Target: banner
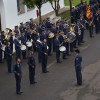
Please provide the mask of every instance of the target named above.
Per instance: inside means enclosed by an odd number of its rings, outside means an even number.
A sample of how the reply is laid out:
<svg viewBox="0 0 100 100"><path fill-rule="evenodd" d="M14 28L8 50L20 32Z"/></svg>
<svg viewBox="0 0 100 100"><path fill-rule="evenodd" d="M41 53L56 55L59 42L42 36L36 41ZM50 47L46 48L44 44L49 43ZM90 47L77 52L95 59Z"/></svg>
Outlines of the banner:
<svg viewBox="0 0 100 100"><path fill-rule="evenodd" d="M86 10L86 16L89 20L92 14L90 10L90 7L87 7Z"/></svg>

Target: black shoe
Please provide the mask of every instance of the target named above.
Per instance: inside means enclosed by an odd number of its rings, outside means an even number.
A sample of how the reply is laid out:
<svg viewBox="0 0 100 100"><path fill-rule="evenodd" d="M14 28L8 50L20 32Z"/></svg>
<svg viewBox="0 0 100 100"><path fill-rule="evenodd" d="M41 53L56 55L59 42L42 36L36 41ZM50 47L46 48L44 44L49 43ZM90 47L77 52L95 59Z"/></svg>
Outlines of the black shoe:
<svg viewBox="0 0 100 100"><path fill-rule="evenodd" d="M63 59L67 59L65 56Z"/></svg>
<svg viewBox="0 0 100 100"><path fill-rule="evenodd" d="M75 46L74 48L79 48Z"/></svg>
<svg viewBox="0 0 100 100"><path fill-rule="evenodd" d="M31 83L29 84L36 84L38 82L35 81Z"/></svg>
<svg viewBox="0 0 100 100"><path fill-rule="evenodd" d="M16 94L20 95L24 92L19 92Z"/></svg>
<svg viewBox="0 0 100 100"><path fill-rule="evenodd" d="M74 50L72 50L69 52L74 52Z"/></svg>
<svg viewBox="0 0 100 100"><path fill-rule="evenodd" d="M67 56L71 56L71 54L67 54Z"/></svg>
<svg viewBox="0 0 100 100"><path fill-rule="evenodd" d="M3 61L0 61L0 63L3 63Z"/></svg>
<svg viewBox="0 0 100 100"><path fill-rule="evenodd" d="M45 72L41 72L44 73L48 73L50 71L43 71Z"/></svg>
<svg viewBox="0 0 100 100"><path fill-rule="evenodd" d="M51 56L51 54L48 54L48 56Z"/></svg>
<svg viewBox="0 0 100 100"><path fill-rule="evenodd" d="M47 74L49 71L46 71Z"/></svg>
<svg viewBox="0 0 100 100"><path fill-rule="evenodd" d="M63 61L57 61L57 63L61 63Z"/></svg>

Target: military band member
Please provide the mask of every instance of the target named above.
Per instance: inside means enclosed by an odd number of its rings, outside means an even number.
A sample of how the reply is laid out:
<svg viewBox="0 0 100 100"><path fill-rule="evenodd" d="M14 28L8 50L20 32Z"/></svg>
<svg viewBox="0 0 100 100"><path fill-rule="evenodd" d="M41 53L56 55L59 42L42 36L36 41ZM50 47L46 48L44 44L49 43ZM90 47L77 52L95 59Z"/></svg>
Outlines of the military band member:
<svg viewBox="0 0 100 100"><path fill-rule="evenodd" d="M11 73L12 72L11 68L12 64L12 49L10 45L10 42L8 42L6 47L5 48L6 57L7 61L8 73Z"/></svg>
<svg viewBox="0 0 100 100"><path fill-rule="evenodd" d="M57 63L61 63L60 57L60 53L59 48L61 46L59 38L59 35L56 35L56 38L54 42L55 42L55 46L56 56Z"/></svg>
<svg viewBox="0 0 100 100"><path fill-rule="evenodd" d="M65 42L66 52L67 56L70 56L69 49L69 45L68 41ZM64 35L66 35L67 37L67 35L70 30L69 26L68 28L67 26L64 30Z"/></svg>
<svg viewBox="0 0 100 100"><path fill-rule="evenodd" d="M79 53L81 52L78 50L79 49L75 50L75 56L76 54L75 61L75 67L77 80L77 85L82 85L82 76L81 72L82 68L81 64L82 60L82 57Z"/></svg>
<svg viewBox="0 0 100 100"><path fill-rule="evenodd" d="M21 44L26 46L26 43L25 32L22 32L22 34L20 38L21 42ZM23 59L26 59L26 50L22 50L22 53Z"/></svg>
<svg viewBox="0 0 100 100"><path fill-rule="evenodd" d="M29 26L30 24L30 29L33 30L33 29L35 26L35 25L32 18L30 20Z"/></svg>
<svg viewBox="0 0 100 100"><path fill-rule="evenodd" d="M21 58L21 43L19 41L19 35L17 33L15 36L15 41L14 39L16 53L16 58Z"/></svg>
<svg viewBox="0 0 100 100"><path fill-rule="evenodd" d="M42 60L41 57L42 53L41 55L42 47L42 40L41 42L40 37L37 37L36 45L38 54L38 58L39 64Z"/></svg>
<svg viewBox="0 0 100 100"><path fill-rule="evenodd" d="M2 43L0 38L0 63L2 63Z"/></svg>
<svg viewBox="0 0 100 100"><path fill-rule="evenodd" d="M21 33L25 32L25 27L23 23L24 22L20 23L20 25L19 29Z"/></svg>
<svg viewBox="0 0 100 100"><path fill-rule="evenodd" d="M49 35L51 32L49 28L47 31L48 36L47 40L47 44L49 48L48 52L48 56L51 56L52 47L53 43L53 37L49 37Z"/></svg>
<svg viewBox="0 0 100 100"><path fill-rule="evenodd" d="M52 25L50 21L50 17L48 17L46 22L46 26L47 28L51 28Z"/></svg>
<svg viewBox="0 0 100 100"><path fill-rule="evenodd" d="M57 33L57 31L55 23L52 24L51 32L54 33L53 42L53 50L55 53L55 42L54 44L55 37Z"/></svg>
<svg viewBox="0 0 100 100"><path fill-rule="evenodd" d="M18 26L15 26L14 32L16 33L14 34L19 34L19 30Z"/></svg>
<svg viewBox="0 0 100 100"><path fill-rule="evenodd" d="M35 81L35 67L36 69L35 59L32 51L29 51L28 59L29 71L29 76L30 84L34 84L38 82Z"/></svg>
<svg viewBox="0 0 100 100"><path fill-rule="evenodd" d="M11 29L9 33L10 37L9 40L12 51L13 51L13 43L14 43L12 31Z"/></svg>
<svg viewBox="0 0 100 100"><path fill-rule="evenodd" d="M84 39L83 41L84 36L85 26L85 21L82 15L80 18L81 29L80 27L81 31L81 43L84 43Z"/></svg>
<svg viewBox="0 0 100 100"><path fill-rule="evenodd" d="M47 65L48 53L47 45L47 41L44 37L43 41L42 46L41 59L42 57L41 61L42 59L42 72L45 73L50 72L48 71L47 70Z"/></svg>
<svg viewBox="0 0 100 100"><path fill-rule="evenodd" d="M89 21L89 32L91 39L93 36L93 18L92 15Z"/></svg>
<svg viewBox="0 0 100 100"><path fill-rule="evenodd" d="M24 93L20 91L21 87L21 80L22 76L21 63L21 59L19 58L17 58L16 63L13 67L13 71L15 75L16 83L16 94L20 95L20 94Z"/></svg>
<svg viewBox="0 0 100 100"><path fill-rule="evenodd" d="M64 32L62 31L60 31L59 34L59 40L61 45L63 42L63 46L66 46L65 41L63 36ZM66 59L66 52L63 52L63 59Z"/></svg>

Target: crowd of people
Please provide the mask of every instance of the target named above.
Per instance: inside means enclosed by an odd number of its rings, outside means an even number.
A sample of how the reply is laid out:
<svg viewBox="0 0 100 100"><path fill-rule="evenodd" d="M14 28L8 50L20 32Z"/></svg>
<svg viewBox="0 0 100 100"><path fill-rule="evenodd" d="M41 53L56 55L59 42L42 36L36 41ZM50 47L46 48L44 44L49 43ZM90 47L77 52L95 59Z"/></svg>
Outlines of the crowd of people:
<svg viewBox="0 0 100 100"><path fill-rule="evenodd" d="M100 2L97 0L90 0L90 5L87 5L86 1L82 3L73 8L71 14L71 20L70 24L65 17L61 20L56 22L57 23L51 23L50 19L49 17L45 19L37 25L32 19L24 24L20 22L20 26L15 26L14 32L15 34L15 38L12 37L14 37L13 32L11 29L8 29L8 33L6 35L4 31L1 31L0 40L0 63L4 63L2 61L2 55L4 52L4 59L8 60L7 61L8 71L10 74L12 71L12 58L14 46L15 46L16 56L16 64L14 65L13 72L15 73L16 83L16 88L17 86L16 92L17 94L21 94L20 90L21 74L21 59L27 59L27 63L29 67L30 84L32 84L36 83L35 78L35 68L36 66L34 54L36 52L38 52L38 60L42 67L42 72L45 73L49 72L47 69L47 63L48 57L52 56L52 52L54 52L56 53L56 57L57 63L61 63L60 54L64 55L63 56L63 59L66 59L68 55L69 57L71 52L74 52L74 49L81 45L81 44L85 42L84 39L84 32L86 29L89 30L89 34L92 39L93 35L93 29L95 25L95 32L98 33L100 32L99 25L100 27ZM71 28L73 28L69 26L73 25L74 35L76 37L70 37L74 40L70 42L67 40L71 38L67 35L70 33L70 35L72 31ZM91 7L90 8L91 13L92 13L90 18L89 20L86 16L86 10L87 6ZM67 49L63 52L62 52L58 49L62 46L63 46ZM28 54L27 52L28 50Z"/></svg>

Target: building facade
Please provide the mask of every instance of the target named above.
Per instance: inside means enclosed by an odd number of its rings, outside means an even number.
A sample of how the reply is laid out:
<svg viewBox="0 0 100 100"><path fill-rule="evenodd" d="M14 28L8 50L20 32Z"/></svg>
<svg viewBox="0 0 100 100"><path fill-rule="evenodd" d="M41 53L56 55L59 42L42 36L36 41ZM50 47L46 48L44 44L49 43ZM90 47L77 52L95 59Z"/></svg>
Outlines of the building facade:
<svg viewBox="0 0 100 100"><path fill-rule="evenodd" d="M13 29L15 27L13 26L19 25L19 23L23 22L24 24L27 20L28 22L30 18L34 18L33 19L37 18L36 12L37 8L32 9L28 9L24 4L23 6L23 2L22 4L23 0L0 0L0 30L5 30L5 28L9 28ZM53 10L50 3L48 2L44 4L43 5L41 11L43 16L44 15L52 11L53 11ZM60 0L60 5L62 9L64 6L64 0Z"/></svg>

